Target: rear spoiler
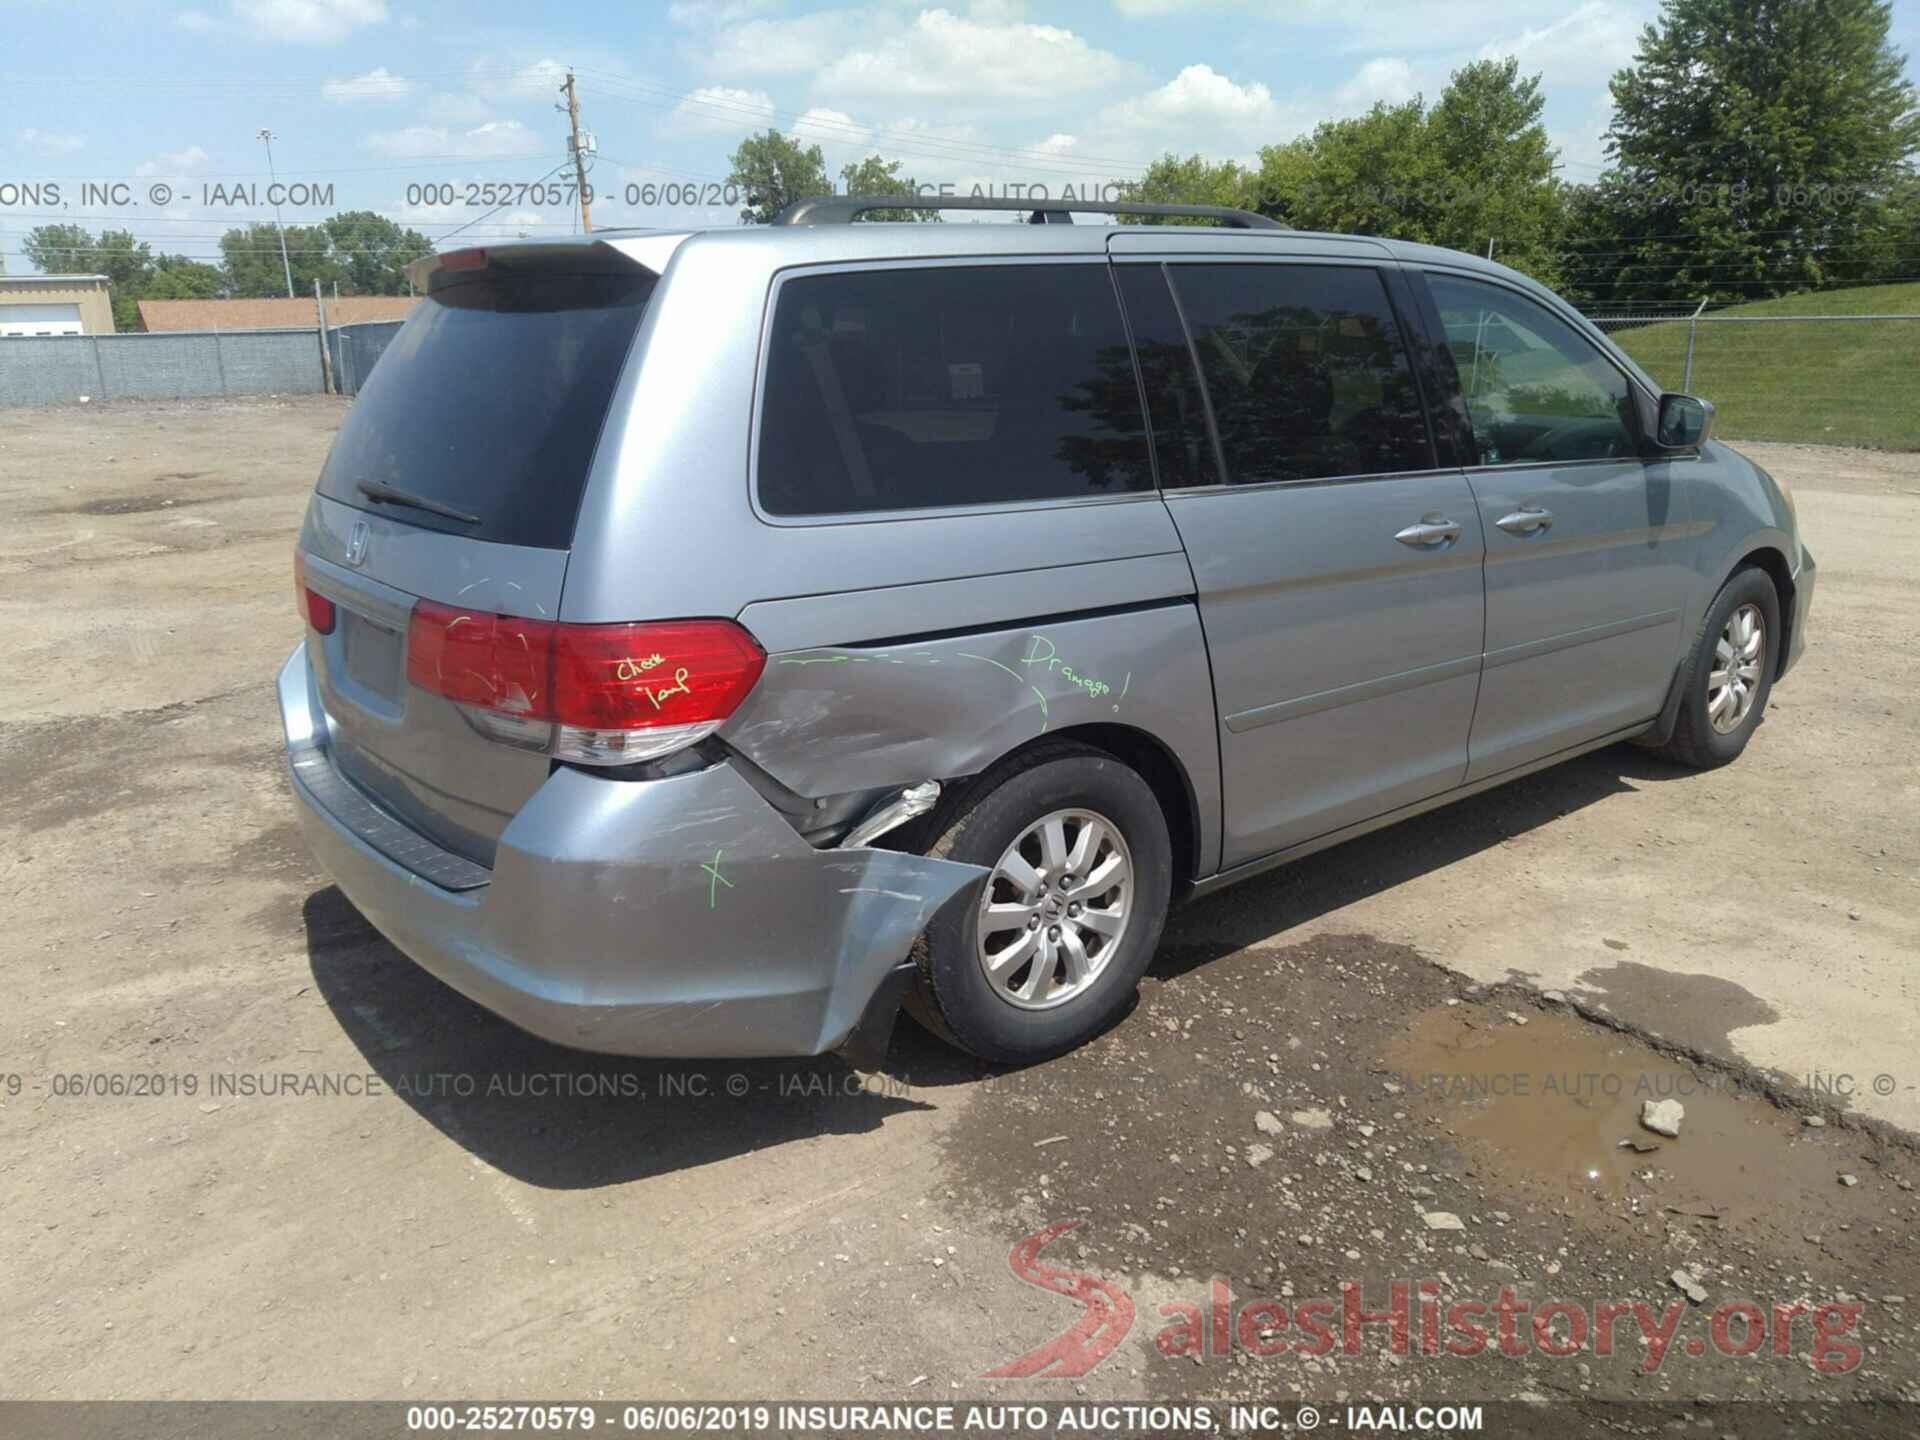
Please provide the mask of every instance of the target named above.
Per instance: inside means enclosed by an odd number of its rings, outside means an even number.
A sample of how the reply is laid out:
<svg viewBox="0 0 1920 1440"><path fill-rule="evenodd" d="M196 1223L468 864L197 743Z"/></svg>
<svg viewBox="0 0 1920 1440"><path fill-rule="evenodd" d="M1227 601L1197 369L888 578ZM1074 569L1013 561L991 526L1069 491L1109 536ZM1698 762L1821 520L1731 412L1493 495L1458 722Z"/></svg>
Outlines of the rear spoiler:
<svg viewBox="0 0 1920 1440"><path fill-rule="evenodd" d="M561 270L577 273L622 273L640 269L659 275L684 233L641 232L602 232L590 240L583 238L554 242L515 241L503 244L457 248L423 256L403 267L416 293L429 294L438 287L473 276L477 272Z"/></svg>

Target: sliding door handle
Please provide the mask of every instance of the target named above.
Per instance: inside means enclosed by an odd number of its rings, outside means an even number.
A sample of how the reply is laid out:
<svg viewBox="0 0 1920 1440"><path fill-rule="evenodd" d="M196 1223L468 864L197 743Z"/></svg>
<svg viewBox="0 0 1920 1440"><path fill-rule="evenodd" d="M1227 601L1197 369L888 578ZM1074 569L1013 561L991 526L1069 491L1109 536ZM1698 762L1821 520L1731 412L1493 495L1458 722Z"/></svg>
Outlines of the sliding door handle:
<svg viewBox="0 0 1920 1440"><path fill-rule="evenodd" d="M1497 526L1506 532L1517 535L1529 535L1549 529L1553 521L1552 513L1541 507L1526 505L1496 521Z"/></svg>
<svg viewBox="0 0 1920 1440"><path fill-rule="evenodd" d="M1461 531L1459 524L1437 513L1424 516L1421 522L1409 526L1397 532L1394 538L1401 543L1415 548L1432 548L1450 544L1459 538Z"/></svg>

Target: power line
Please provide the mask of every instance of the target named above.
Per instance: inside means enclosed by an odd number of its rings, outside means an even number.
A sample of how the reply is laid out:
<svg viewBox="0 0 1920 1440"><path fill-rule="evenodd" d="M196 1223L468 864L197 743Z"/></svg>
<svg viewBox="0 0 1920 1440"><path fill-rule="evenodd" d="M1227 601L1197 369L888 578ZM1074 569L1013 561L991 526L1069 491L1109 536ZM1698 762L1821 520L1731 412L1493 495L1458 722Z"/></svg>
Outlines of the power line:
<svg viewBox="0 0 1920 1440"><path fill-rule="evenodd" d="M498 211L506 208L514 202L510 200L486 212L481 216L453 230L434 238L442 242L471 228ZM557 173L567 165L568 161L564 161L557 165L544 176L540 177L542 181Z"/></svg>

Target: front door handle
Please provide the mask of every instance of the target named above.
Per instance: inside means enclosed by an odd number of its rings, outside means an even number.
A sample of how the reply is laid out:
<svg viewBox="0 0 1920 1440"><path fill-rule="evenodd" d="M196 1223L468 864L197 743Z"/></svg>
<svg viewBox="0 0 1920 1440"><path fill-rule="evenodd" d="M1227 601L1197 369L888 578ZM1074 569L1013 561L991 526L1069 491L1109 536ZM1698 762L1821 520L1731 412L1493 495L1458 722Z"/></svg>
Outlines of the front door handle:
<svg viewBox="0 0 1920 1440"><path fill-rule="evenodd" d="M1524 505L1517 510L1499 519L1496 523L1503 530L1516 535L1529 535L1549 529L1553 521L1552 513L1538 506Z"/></svg>
<svg viewBox="0 0 1920 1440"><path fill-rule="evenodd" d="M1438 547L1450 544L1459 538L1461 531L1459 524L1437 513L1432 513L1423 517L1421 522L1409 526L1397 532L1394 538L1401 543L1415 548Z"/></svg>

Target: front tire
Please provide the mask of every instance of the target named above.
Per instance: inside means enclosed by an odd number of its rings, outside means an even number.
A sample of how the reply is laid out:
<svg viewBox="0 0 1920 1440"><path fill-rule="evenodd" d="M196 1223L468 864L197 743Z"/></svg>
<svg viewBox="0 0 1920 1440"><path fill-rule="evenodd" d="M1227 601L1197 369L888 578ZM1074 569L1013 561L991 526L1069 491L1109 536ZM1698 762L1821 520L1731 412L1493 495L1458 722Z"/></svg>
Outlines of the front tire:
<svg viewBox="0 0 1920 1440"><path fill-rule="evenodd" d="M1779 597L1771 578L1762 570L1748 566L1731 576L1708 608L1695 643L1674 733L1662 751L1668 758L1696 768L1714 768L1738 758L1762 719L1777 666L1782 635Z"/></svg>
<svg viewBox="0 0 1920 1440"><path fill-rule="evenodd" d="M915 948L921 976L909 1009L939 1035L978 1057L1002 1063L1028 1063L1063 1053L1100 1033L1124 1013L1161 939L1171 891L1172 861L1168 826L1153 791L1137 773L1109 754L1080 745L1060 744L1039 749L982 778L947 820L929 854L989 868L984 886L943 906Z"/></svg>

